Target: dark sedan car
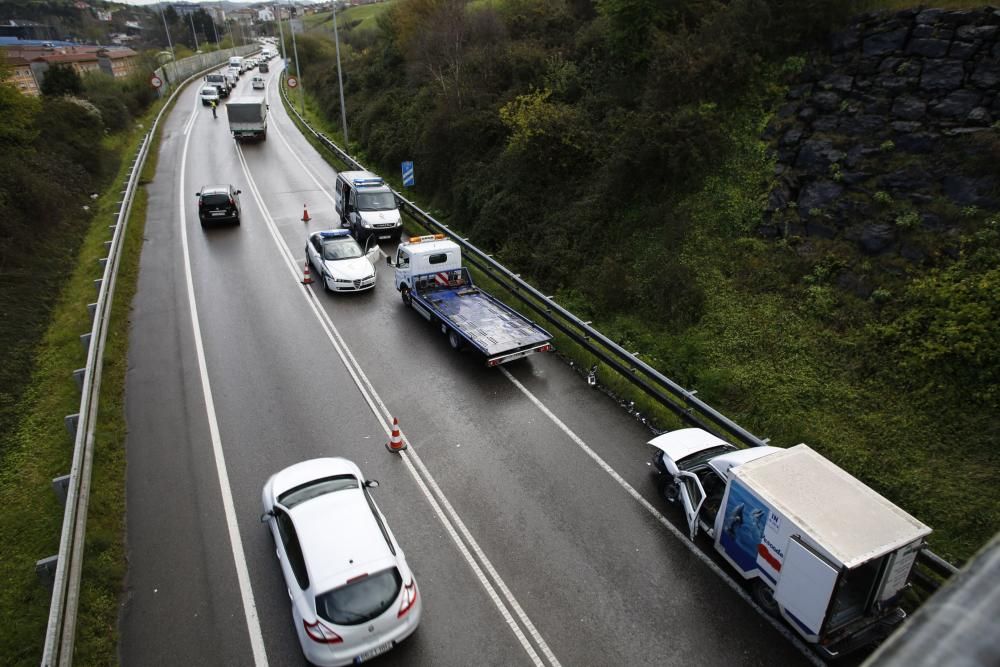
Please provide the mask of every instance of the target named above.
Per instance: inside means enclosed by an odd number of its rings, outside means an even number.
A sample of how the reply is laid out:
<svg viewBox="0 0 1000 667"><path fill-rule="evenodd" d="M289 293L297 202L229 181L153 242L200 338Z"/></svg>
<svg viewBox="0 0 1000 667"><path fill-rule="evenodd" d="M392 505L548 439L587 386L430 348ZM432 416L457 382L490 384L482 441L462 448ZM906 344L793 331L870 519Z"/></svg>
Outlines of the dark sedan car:
<svg viewBox="0 0 1000 667"><path fill-rule="evenodd" d="M215 222L233 222L240 225L241 209L239 199L241 191L230 185L214 185L212 186L204 186L198 194L198 204L199 218L202 226Z"/></svg>

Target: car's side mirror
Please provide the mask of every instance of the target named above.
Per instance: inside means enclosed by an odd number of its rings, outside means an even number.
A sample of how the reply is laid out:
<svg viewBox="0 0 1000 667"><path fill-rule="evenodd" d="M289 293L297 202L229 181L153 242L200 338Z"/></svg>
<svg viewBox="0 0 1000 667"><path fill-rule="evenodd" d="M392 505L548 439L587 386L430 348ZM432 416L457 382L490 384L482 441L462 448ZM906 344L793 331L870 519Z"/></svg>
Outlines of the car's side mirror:
<svg viewBox="0 0 1000 667"><path fill-rule="evenodd" d="M274 509L268 511L261 514L260 517L260 523L267 523L270 518L274 517Z"/></svg>
<svg viewBox="0 0 1000 667"><path fill-rule="evenodd" d="M237 189L236 192L237 195L241 194L242 192L241 190Z"/></svg>
<svg viewBox="0 0 1000 667"><path fill-rule="evenodd" d="M386 256L386 263L387 265L392 266L392 260L390 256Z"/></svg>
<svg viewBox="0 0 1000 667"><path fill-rule="evenodd" d="M196 198L200 197L201 195L201 193L199 192L195 194Z"/></svg>
<svg viewBox="0 0 1000 667"><path fill-rule="evenodd" d="M378 480L371 479L365 481L365 487L370 488L376 488L380 485L379 484Z"/></svg>

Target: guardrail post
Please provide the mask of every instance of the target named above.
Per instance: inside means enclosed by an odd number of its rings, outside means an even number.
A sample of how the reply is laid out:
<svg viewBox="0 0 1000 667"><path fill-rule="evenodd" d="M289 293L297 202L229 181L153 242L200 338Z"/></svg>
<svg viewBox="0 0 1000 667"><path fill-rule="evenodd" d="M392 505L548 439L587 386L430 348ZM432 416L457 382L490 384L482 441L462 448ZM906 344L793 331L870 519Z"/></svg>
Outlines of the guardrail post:
<svg viewBox="0 0 1000 667"><path fill-rule="evenodd" d="M73 377L77 385L79 391L82 391L84 379L86 368L81 368L73 371Z"/></svg>
<svg viewBox="0 0 1000 667"><path fill-rule="evenodd" d="M75 414L68 415L64 418L64 422L67 429L71 437L75 439L78 425L79 421L79 413L73 413Z"/></svg>
<svg viewBox="0 0 1000 667"><path fill-rule="evenodd" d="M102 258L99 258L98 261L100 265L102 268L106 267L108 260L107 256Z"/></svg>
<svg viewBox="0 0 1000 667"><path fill-rule="evenodd" d="M94 280L94 285L96 290L99 292L101 288L101 286L103 282L103 278L99 279Z"/></svg>
<svg viewBox="0 0 1000 667"><path fill-rule="evenodd" d="M70 475L66 474L52 479L52 484L53 490L61 506L65 506L67 496L67 492L70 480Z"/></svg>
<svg viewBox="0 0 1000 667"><path fill-rule="evenodd" d="M109 251L111 249L112 241L108 240L110 241L105 241L104 244L105 250Z"/></svg>
<svg viewBox="0 0 1000 667"><path fill-rule="evenodd" d="M88 332L80 336L80 340L86 354L89 352L89 345L90 347L92 333Z"/></svg>
<svg viewBox="0 0 1000 667"><path fill-rule="evenodd" d="M87 308L88 314L92 323L96 314L96 309L98 304L96 303L88 303Z"/></svg>
<svg viewBox="0 0 1000 667"><path fill-rule="evenodd" d="M54 555L36 561L35 567L37 575L42 583L50 589L53 585L55 572L58 560L58 556Z"/></svg>

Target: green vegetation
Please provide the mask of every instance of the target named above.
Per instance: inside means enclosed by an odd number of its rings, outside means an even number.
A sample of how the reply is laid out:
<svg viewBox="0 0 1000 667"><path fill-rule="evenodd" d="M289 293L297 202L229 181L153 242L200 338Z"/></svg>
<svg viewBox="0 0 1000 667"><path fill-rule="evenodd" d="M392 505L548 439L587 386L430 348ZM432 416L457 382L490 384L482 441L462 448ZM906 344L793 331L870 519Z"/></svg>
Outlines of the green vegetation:
<svg viewBox="0 0 1000 667"><path fill-rule="evenodd" d="M73 444L61 418L78 411L80 395L71 374L86 363L79 336L92 326L85 304L96 300L93 281L100 276L100 262L129 161L161 103L152 104L149 86L97 77L83 80L81 97L25 98L6 85L0 86L0 111L8 121L0 131L0 141L6 158L0 166L0 217L3 227L4 288L0 293L4 347L0 376L3 398L0 428L0 502L18 510L2 514L0 531L18 538L5 541L0 549L4 585L0 587L0 617L5 623L0 645L5 664L26 665L39 663L51 592L35 575L34 561L57 552L63 512L51 488L51 479L69 471ZM96 436L92 490L75 660L79 664L113 664L116 660L116 632L119 597L125 569L123 541L125 427L122 408L128 330L127 317L137 272L145 203L144 193L139 192L125 244L107 344L102 389L100 423ZM88 193L104 191L94 200Z"/></svg>
<svg viewBox="0 0 1000 667"><path fill-rule="evenodd" d="M766 0L726 3L601 0L585 3L556 0L417 0L392 5L377 18L378 31L341 30L352 155L392 176L403 159L417 162L416 198L448 213L446 221L609 335L749 429L785 446L806 441L935 528L931 546L950 560L965 559L1000 528L996 410L999 406L996 312L997 258L990 251L995 211L947 211L948 219L963 218L969 231L956 255L938 251L925 270L860 262L871 296L863 299L838 285L838 277L858 251L847 242L815 255L798 247L795 239L770 241L755 236L775 169L761 135L788 86L807 65L810 51L855 13L895 3ZM340 114L333 46L327 29L301 36L298 45L312 110L338 128ZM918 234L921 210L882 193L874 195L898 229ZM879 147L886 156L898 154L888 141Z"/></svg>

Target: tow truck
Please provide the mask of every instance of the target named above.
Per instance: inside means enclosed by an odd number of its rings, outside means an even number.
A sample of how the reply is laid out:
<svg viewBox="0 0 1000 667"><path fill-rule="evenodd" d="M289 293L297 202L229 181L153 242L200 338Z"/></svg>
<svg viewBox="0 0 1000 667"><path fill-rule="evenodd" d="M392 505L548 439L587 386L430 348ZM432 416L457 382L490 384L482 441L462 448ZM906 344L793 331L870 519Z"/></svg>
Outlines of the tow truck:
<svg viewBox="0 0 1000 667"><path fill-rule="evenodd" d="M395 256L386 257L386 262L395 269L394 282L405 305L411 307L428 321L439 326L453 349L460 350L467 346L485 355L487 366L492 367L539 352L553 351L552 336L544 329L474 285L471 274L461 263L461 247L443 234L412 237L398 246Z"/></svg>

